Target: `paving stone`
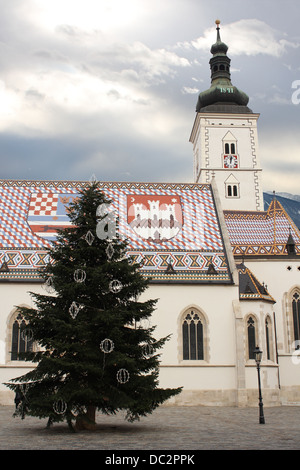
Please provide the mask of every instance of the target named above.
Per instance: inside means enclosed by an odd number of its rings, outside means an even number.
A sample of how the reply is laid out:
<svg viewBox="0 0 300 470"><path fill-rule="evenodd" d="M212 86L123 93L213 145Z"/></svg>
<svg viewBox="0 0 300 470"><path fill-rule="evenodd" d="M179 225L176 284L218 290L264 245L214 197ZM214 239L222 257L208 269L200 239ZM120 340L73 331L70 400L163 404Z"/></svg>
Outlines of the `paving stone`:
<svg viewBox="0 0 300 470"><path fill-rule="evenodd" d="M259 424L258 408L210 407L180 407L162 406L146 417L137 422L129 423L124 419L125 414L121 412L114 416L108 416L97 413L97 430L93 432L84 431L72 434L65 423L54 424L50 429L46 428L47 420L27 416L23 421L18 417L13 417L14 408L10 406L0 406L0 450L102 450L106 452L110 451L141 450L145 451L156 450L164 451L231 450L300 450L300 406L289 406L265 408L265 424Z"/></svg>

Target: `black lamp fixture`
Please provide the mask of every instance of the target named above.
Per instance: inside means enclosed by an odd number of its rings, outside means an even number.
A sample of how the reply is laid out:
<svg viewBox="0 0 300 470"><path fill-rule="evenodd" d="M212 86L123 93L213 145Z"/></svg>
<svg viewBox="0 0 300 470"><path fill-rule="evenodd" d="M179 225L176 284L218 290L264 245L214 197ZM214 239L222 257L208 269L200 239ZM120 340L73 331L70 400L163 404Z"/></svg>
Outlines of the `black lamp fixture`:
<svg viewBox="0 0 300 470"><path fill-rule="evenodd" d="M261 366L260 365L262 358L262 352L258 346L254 349L254 356L257 366Z"/></svg>
<svg viewBox="0 0 300 470"><path fill-rule="evenodd" d="M256 362L258 374L258 378L259 398L259 423L261 424L265 424L265 420L264 416L263 405L261 390L260 371L260 366L262 358L262 352L258 346L254 349L254 357Z"/></svg>

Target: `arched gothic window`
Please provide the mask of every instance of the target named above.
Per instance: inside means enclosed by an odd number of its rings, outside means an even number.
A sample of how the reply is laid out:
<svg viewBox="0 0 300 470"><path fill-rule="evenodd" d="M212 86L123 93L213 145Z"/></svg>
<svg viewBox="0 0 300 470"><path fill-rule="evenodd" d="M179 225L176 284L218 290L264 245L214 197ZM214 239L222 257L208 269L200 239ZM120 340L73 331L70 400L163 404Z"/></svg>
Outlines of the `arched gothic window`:
<svg viewBox="0 0 300 470"><path fill-rule="evenodd" d="M195 311L191 309L184 317L182 325L183 356L183 360L204 360L204 343L203 326L203 322L199 314Z"/></svg>
<svg viewBox="0 0 300 470"><path fill-rule="evenodd" d="M294 340L299 342L300 338L300 297L299 295L296 291L293 295L292 300L292 310L293 320L294 336Z"/></svg>
<svg viewBox="0 0 300 470"><path fill-rule="evenodd" d="M266 351L267 359L270 360L270 329L269 320L267 317L265 323L266 342Z"/></svg>
<svg viewBox="0 0 300 470"><path fill-rule="evenodd" d="M22 360L19 356L20 353L31 351L33 350L33 344L32 337L30 333L30 330L26 329L26 323L21 313L18 313L14 321L12 326L11 354L11 361Z"/></svg>
<svg viewBox="0 0 300 470"><path fill-rule="evenodd" d="M248 347L248 359L253 359L255 358L254 354L254 350L256 346L256 324L254 319L251 315L248 319L247 323L247 327Z"/></svg>

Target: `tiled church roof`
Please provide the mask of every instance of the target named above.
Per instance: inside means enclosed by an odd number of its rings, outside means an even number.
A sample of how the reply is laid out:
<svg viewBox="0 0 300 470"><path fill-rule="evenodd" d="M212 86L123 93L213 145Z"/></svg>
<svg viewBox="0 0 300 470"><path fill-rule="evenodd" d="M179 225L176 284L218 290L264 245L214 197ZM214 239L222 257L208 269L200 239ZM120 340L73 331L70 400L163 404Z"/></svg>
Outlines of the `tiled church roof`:
<svg viewBox="0 0 300 470"><path fill-rule="evenodd" d="M276 303L274 299L269 293L266 285L260 283L251 271L242 263L237 266L239 277L239 294L240 300L264 300L272 303Z"/></svg>
<svg viewBox="0 0 300 470"><path fill-rule="evenodd" d="M274 198L267 211L224 211L224 215L234 256L287 256L288 254L286 245L291 235L295 243L295 253L300 255L300 233L296 226L278 201Z"/></svg>
<svg viewBox="0 0 300 470"><path fill-rule="evenodd" d="M102 182L101 188L108 198L112 200L112 205L119 219L119 229L121 236L129 239L129 254L142 264L141 272L156 282L216 282L227 283L232 281L213 197L211 185L185 184L133 183ZM66 213L66 207L72 198L76 198L79 190L88 185L90 182L28 181L0 181L0 279L5 280L38 280L39 276L37 270L49 262L48 250L55 239L55 231L57 227L64 227L70 223Z"/></svg>

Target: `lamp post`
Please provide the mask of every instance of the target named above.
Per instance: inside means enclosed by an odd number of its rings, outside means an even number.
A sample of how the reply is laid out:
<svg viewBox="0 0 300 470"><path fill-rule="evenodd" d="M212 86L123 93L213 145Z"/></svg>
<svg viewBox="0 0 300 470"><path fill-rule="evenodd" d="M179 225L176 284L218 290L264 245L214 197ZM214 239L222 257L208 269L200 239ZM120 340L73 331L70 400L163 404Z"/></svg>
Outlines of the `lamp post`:
<svg viewBox="0 0 300 470"><path fill-rule="evenodd" d="M262 352L258 346L254 349L254 355L257 367L258 374L258 378L259 398L259 423L261 424L265 424L265 421L263 409L263 404L261 391L260 372L260 365L262 357Z"/></svg>

